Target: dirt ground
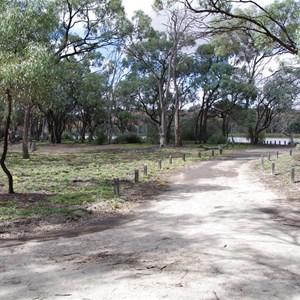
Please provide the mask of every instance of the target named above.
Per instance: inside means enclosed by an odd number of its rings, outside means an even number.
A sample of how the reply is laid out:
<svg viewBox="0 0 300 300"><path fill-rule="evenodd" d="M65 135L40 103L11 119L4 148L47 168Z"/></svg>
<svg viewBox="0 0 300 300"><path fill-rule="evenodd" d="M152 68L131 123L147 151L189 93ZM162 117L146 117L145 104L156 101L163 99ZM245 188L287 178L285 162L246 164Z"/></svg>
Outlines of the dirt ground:
<svg viewBox="0 0 300 300"><path fill-rule="evenodd" d="M89 226L83 226L75 231L55 232L39 237L24 239L1 238L0 243L0 299L181 299L211 299L215 300L232 299L300 299L300 205L296 198L290 199L273 184L270 175L263 181L261 176L253 171L253 163L258 160L263 150L248 150L222 159L202 162L168 178L170 184L164 191L148 197L139 205L130 211L130 205L126 214L115 215L90 222Z"/></svg>

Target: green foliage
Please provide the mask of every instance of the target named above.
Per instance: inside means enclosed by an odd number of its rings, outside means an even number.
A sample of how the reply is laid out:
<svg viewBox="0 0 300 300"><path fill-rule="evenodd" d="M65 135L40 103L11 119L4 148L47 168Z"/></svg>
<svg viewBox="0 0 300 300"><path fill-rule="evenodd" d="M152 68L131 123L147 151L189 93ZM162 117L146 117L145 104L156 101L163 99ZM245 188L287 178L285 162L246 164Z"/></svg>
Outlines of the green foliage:
<svg viewBox="0 0 300 300"><path fill-rule="evenodd" d="M142 139L135 133L124 133L126 134L121 134L117 136L114 140L114 143L117 144L124 144L128 143L129 144L142 143Z"/></svg>
<svg viewBox="0 0 300 300"><path fill-rule="evenodd" d="M222 133L215 133L213 134L208 138L207 143L210 144L226 144L227 142L227 138L222 135Z"/></svg>
<svg viewBox="0 0 300 300"><path fill-rule="evenodd" d="M96 144L98 145L102 145L106 143L108 139L107 140L107 135L106 131L101 129L97 129L95 133L96 133Z"/></svg>
<svg viewBox="0 0 300 300"><path fill-rule="evenodd" d="M142 172L144 164L148 166L148 176L141 176L140 186L153 183L157 185L160 181L161 176L179 168L183 168L188 164L199 161L198 148L192 147L159 149L155 146L141 145L130 145L97 147L91 148L91 145L79 144L71 144L60 146L51 146L39 143L37 151L33 153L30 160L20 160L20 152L14 152L10 154L10 159L18 193L13 199L0 200L0 220L53 215L58 215L70 220L80 218L80 213L74 213L79 211L85 214L87 208L93 205L101 205L105 203L106 207L121 208L123 200L114 195L112 182L113 178L120 177L122 193L127 194L126 189L131 188L135 170L138 169ZM157 159L163 159L163 170L159 171L157 167ZM174 157L173 164L168 166L167 160L170 154ZM0 193L5 192L5 185L0 185ZM186 163L182 159L182 153L186 153ZM4 175L0 173L0 182L3 182ZM201 159L206 159L210 156L203 154ZM30 198L27 202L25 198Z"/></svg>
<svg viewBox="0 0 300 300"><path fill-rule="evenodd" d="M73 139L73 137L72 133L68 131L64 131L62 135L62 139L66 139L71 140Z"/></svg>

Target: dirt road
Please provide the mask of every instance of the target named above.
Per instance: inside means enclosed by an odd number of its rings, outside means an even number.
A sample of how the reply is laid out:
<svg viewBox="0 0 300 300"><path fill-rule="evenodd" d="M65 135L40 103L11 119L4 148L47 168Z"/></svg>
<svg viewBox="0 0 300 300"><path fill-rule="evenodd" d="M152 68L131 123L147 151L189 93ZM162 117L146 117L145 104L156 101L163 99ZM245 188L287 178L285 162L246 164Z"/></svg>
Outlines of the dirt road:
<svg viewBox="0 0 300 300"><path fill-rule="evenodd" d="M300 229L299 225L300 210L282 197L267 189L253 174L250 167L253 159L258 159L259 153L249 151L239 155L233 156L226 159L203 162L169 179L171 183L167 190L142 206L127 220L116 226L107 226L104 230L68 237L56 237L26 241L0 241L0 299L180 299L210 299L214 300L237 299L280 299L293 300L300 299Z"/></svg>

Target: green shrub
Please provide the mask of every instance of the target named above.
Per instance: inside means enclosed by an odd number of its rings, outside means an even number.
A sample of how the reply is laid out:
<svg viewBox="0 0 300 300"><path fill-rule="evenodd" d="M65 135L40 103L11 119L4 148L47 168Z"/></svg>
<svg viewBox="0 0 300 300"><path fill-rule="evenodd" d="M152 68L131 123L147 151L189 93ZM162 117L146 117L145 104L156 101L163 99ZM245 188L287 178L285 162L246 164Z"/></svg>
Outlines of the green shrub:
<svg viewBox="0 0 300 300"><path fill-rule="evenodd" d="M96 135L96 139L95 140L97 145L102 145L106 143L108 139L107 140L107 135L105 131L103 130L96 130L95 135Z"/></svg>
<svg viewBox="0 0 300 300"><path fill-rule="evenodd" d="M211 135L208 139L207 143L210 144L226 144L227 142L227 138L222 135L222 133L215 133Z"/></svg>
<svg viewBox="0 0 300 300"><path fill-rule="evenodd" d="M117 136L114 140L115 145L116 144L137 143L142 143L142 139L135 133L124 133L126 134L121 134Z"/></svg>
<svg viewBox="0 0 300 300"><path fill-rule="evenodd" d="M73 136L71 132L65 131L62 133L62 139L66 139L71 140L73 139Z"/></svg>

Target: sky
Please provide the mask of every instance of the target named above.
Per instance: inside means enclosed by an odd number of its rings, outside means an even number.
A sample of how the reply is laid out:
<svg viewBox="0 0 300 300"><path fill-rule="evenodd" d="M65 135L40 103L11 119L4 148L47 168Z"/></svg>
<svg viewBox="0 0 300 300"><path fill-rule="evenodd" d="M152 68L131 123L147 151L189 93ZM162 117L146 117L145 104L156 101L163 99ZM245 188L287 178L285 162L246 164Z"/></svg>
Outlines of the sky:
<svg viewBox="0 0 300 300"><path fill-rule="evenodd" d="M150 13L152 10L151 5L152 7L153 0L122 0L124 6L129 18L131 18L133 14L134 11L138 10L142 10L146 12L146 13ZM264 6L274 1L275 0L257 0L256 2L261 5Z"/></svg>
<svg viewBox="0 0 300 300"><path fill-rule="evenodd" d="M125 8L126 12L131 19L132 16L134 11L141 10L145 11L146 13L150 13L152 10L151 5L152 7L153 0L123 0L123 5Z"/></svg>

